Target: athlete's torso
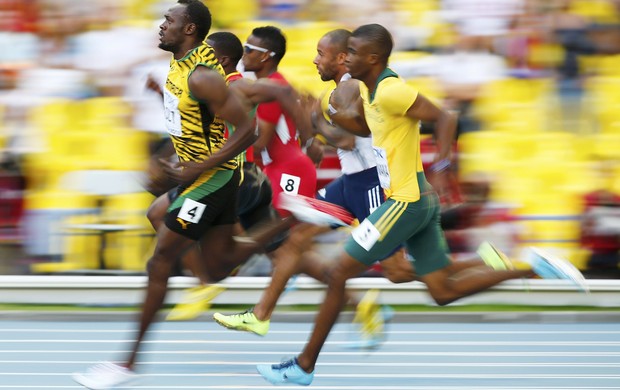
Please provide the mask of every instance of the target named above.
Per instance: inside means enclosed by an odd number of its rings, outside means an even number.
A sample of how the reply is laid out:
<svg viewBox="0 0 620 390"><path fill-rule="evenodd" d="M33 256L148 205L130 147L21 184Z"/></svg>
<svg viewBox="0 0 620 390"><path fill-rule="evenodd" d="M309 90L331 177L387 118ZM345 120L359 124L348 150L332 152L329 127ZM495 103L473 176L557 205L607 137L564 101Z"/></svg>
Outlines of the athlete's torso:
<svg viewBox="0 0 620 390"><path fill-rule="evenodd" d="M297 130L294 122L292 118L284 112L281 106L277 101L259 104L257 114L259 119L276 125L276 132L263 151L262 155L263 163L266 166L272 163L284 163L299 158L303 153L299 144ZM276 72L267 77L272 80L287 85L289 84L280 73Z"/></svg>
<svg viewBox="0 0 620 390"><path fill-rule="evenodd" d="M419 200L420 194L418 179L418 172L423 172L420 150L419 121L412 119L405 114L414 102L418 93L413 87L408 85L393 72L387 68L379 78L374 93L371 97L367 86L360 82L360 90L363 101L365 118L372 133L373 147L377 164L377 168L381 184L386 193L386 198L392 198L399 201L412 202Z"/></svg>
<svg viewBox="0 0 620 390"><path fill-rule="evenodd" d="M219 73L224 77L224 72L217 60L211 47L204 44L189 52L186 56L179 60L171 59L169 71L164 90L164 102L167 130L170 135L180 161L203 161L221 148L225 141L225 124L218 116L214 116L206 104L197 100L192 96L188 86L188 78L197 66L205 66ZM237 165L236 159L232 159L214 169L235 169Z"/></svg>

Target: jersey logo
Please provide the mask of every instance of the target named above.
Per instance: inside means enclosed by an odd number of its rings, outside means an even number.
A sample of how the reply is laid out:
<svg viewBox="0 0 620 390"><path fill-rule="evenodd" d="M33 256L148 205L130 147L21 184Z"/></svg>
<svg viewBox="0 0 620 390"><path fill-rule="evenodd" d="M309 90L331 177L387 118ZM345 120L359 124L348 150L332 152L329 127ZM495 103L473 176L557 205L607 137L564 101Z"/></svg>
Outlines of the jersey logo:
<svg viewBox="0 0 620 390"><path fill-rule="evenodd" d="M177 216L176 220L181 226L183 230L187 230L188 225L192 222L187 222L178 217Z"/></svg>

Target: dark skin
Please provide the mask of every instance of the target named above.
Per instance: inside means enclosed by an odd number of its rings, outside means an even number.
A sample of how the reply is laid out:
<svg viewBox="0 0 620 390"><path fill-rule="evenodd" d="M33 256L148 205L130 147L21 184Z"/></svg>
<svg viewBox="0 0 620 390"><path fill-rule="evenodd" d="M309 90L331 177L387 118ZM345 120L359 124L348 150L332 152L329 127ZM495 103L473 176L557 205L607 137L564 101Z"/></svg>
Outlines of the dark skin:
<svg viewBox="0 0 620 390"><path fill-rule="evenodd" d="M231 92L220 74L204 66L198 66L188 79L188 85L191 92L196 98L208 104L214 113L235 126L237 130L219 151L214 153L204 161L173 163L162 161L166 173L178 183L190 183L205 171L213 168L233 158L247 148L255 140L254 125L237 95ZM170 230L165 224L158 224L156 249L148 264L148 284L140 318L139 330L133 347L125 363L128 368L133 368L141 342L159 310L162 306L167 293L168 280L175 263L186 251L195 246L197 242ZM240 242L234 239L234 224L212 226L199 241L200 248L209 248L211 262L203 262L205 269L212 267L225 275L227 270L233 268L240 258L248 258L254 253L258 252L283 227L274 227L274 231L265 232L251 240ZM160 48L170 52L176 60L182 58L191 50L201 45L203 37L197 36L197 26L190 22L186 14L186 5L176 3L165 15L165 20L160 26Z"/></svg>
<svg viewBox="0 0 620 390"><path fill-rule="evenodd" d="M278 63L269 52L262 52L258 50L253 50L244 54L242 60L245 70L254 72L259 80L265 78L278 71ZM260 155L261 150L267 147L276 132L276 124L270 123L263 121L259 121L259 136L254 145L254 151L255 155ZM315 150L315 145L311 145L305 152L318 167L322 156L322 150ZM307 141L312 137L312 131L311 127L302 126L298 128L301 145L306 145ZM248 43L255 46L264 48L266 46L260 38L250 35L247 40Z"/></svg>
<svg viewBox="0 0 620 390"><path fill-rule="evenodd" d="M418 277L425 283L432 298L440 305L445 305L458 299L484 290L506 280L534 276L531 270L495 271L479 260L456 262L436 271ZM364 272L368 267L343 251L331 275L326 294L315 321L315 326L308 342L298 358L298 362L301 368L308 372L313 371L320 352L345 303L345 288L347 280ZM373 92L379 76L386 68L388 58L382 58L378 53L382 51L370 41L359 37L350 37L346 65L353 77L362 81ZM455 128L455 120L451 114L435 106L419 94L405 115L417 120L424 120L436 122L440 158L449 158Z"/></svg>

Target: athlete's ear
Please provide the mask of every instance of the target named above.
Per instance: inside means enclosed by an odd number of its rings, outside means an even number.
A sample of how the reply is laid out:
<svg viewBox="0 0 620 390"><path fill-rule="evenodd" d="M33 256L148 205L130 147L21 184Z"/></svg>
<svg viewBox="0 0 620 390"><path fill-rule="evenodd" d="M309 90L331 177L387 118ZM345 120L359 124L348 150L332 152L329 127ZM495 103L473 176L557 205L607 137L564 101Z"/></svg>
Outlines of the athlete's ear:
<svg viewBox="0 0 620 390"><path fill-rule="evenodd" d="M227 56L222 56L218 58L218 60L221 66L223 67L227 66L230 62L230 58Z"/></svg>
<svg viewBox="0 0 620 390"><path fill-rule="evenodd" d="M338 53L336 58L337 62L339 65L343 65L346 59L347 55L347 53L345 52L340 52L342 53Z"/></svg>
<svg viewBox="0 0 620 390"><path fill-rule="evenodd" d="M379 59L379 55L374 53L372 53L368 55L368 62L373 65L378 63Z"/></svg>
<svg viewBox="0 0 620 390"><path fill-rule="evenodd" d="M185 26L185 32L187 35L191 35L195 33L196 31L196 27L195 23L187 23Z"/></svg>

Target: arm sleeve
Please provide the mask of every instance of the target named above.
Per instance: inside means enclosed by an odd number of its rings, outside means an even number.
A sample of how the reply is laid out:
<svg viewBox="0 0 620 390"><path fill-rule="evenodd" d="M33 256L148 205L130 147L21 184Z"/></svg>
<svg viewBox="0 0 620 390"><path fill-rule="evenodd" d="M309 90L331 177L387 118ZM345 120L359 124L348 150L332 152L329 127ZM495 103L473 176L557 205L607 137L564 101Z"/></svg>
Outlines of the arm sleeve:
<svg viewBox="0 0 620 390"><path fill-rule="evenodd" d="M400 81L396 82L393 82L386 86L385 90L384 90L380 101L383 110L386 112L396 116L403 116L411 106L412 106L416 99L418 94L418 90L412 86Z"/></svg>

